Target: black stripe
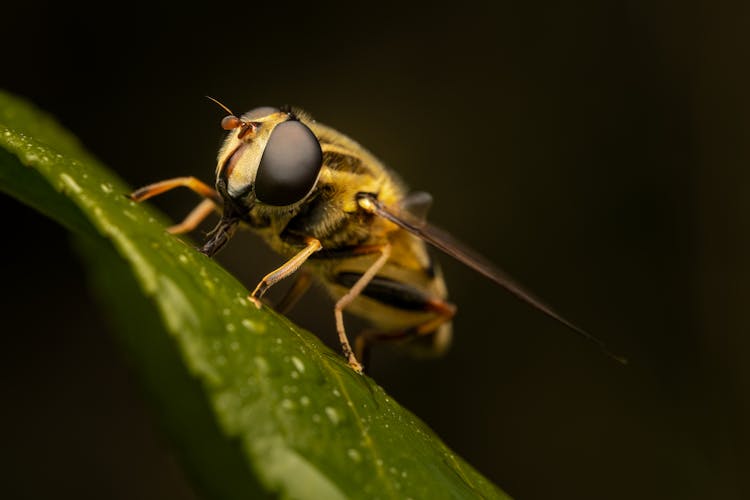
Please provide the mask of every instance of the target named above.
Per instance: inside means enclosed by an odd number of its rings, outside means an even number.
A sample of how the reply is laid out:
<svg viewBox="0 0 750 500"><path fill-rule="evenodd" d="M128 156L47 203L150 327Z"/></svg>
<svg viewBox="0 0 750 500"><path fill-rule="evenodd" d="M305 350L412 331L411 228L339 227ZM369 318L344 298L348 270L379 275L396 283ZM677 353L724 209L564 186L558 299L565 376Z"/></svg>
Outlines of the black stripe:
<svg viewBox="0 0 750 500"><path fill-rule="evenodd" d="M323 239L341 229L347 222L346 213L329 212L330 202L333 196L333 187L327 184L319 183L315 193L300 208L300 212L290 219L280 234L281 238L286 241L298 240L307 236L313 236L319 239Z"/></svg>
<svg viewBox="0 0 750 500"><path fill-rule="evenodd" d="M361 251L362 245L349 245L336 248L324 248L313 254L308 258L313 259L318 259L322 260L347 258L360 256L368 254Z"/></svg>
<svg viewBox="0 0 750 500"><path fill-rule="evenodd" d="M375 276L361 294L377 301L400 309L412 311L425 311L430 310L431 296L424 292L413 286L383 277ZM345 287L350 288L361 278L362 274L353 272L340 272L333 278L336 283Z"/></svg>
<svg viewBox="0 0 750 500"><path fill-rule="evenodd" d="M355 156L338 152L330 151L326 151L323 155L323 165L333 170L358 174L371 174L371 170L364 163L361 159Z"/></svg>

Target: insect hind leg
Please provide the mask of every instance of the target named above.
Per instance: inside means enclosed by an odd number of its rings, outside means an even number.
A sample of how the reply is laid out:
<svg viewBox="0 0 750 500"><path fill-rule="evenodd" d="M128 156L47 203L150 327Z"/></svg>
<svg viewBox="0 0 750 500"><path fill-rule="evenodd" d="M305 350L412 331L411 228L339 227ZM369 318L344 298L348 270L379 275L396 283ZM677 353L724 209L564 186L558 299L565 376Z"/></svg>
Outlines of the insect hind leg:
<svg viewBox="0 0 750 500"><path fill-rule="evenodd" d="M359 335L355 343L354 355L358 359L366 359L371 344L389 342L404 342L413 355L423 357L439 355L447 349L450 343L451 335L450 321L456 313L456 307L438 295L416 286L382 276L373 276L361 292L363 296L376 301L385 306L397 309L404 313L416 315L412 326L386 331L366 331ZM341 286L352 287L362 280L363 275L355 272L340 272L334 277L334 281Z"/></svg>
<svg viewBox="0 0 750 500"><path fill-rule="evenodd" d="M435 357L441 355L449 348L452 337L452 327L451 320L456 314L456 305L434 297L425 299L423 309L434 312L435 316L422 323L406 329L386 331L366 330L359 335L355 342L355 355L367 366L369 359L371 347L376 344L387 343L405 343L410 354L419 357Z"/></svg>

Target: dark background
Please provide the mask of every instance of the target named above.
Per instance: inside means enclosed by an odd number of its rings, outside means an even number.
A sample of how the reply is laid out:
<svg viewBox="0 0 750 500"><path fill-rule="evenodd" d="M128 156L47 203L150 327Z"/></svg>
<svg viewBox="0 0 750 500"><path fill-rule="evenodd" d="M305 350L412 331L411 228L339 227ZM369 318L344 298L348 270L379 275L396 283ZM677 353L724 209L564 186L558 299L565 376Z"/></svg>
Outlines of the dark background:
<svg viewBox="0 0 750 500"><path fill-rule="evenodd" d="M666 3L644 2L500 2L492 6L464 1L445 9L371 3L268 6L272 2L227 2L203 7L109 4L100 11L34 3L3 8L1 87L26 97L58 117L94 153L133 186L179 175L195 175L211 183L223 112L202 96L215 95L238 113L260 105L296 104L361 142L417 188L432 192L436 201L430 218L485 254L566 315L597 334L632 361L626 369L458 263L442 258L453 300L459 305L453 349L441 361L417 362L381 349L374 354L372 376L479 470L516 498L747 498L749 387L750 208L749 181L750 90L748 9L706 0ZM15 498L191 498L189 487L85 283L82 269L63 229L3 196L1 385L4 492ZM219 259L250 287L277 262L251 235L240 235ZM314 292L291 316L335 347L330 301ZM154 202L173 218L182 217L198 200L190 192L175 192Z"/></svg>

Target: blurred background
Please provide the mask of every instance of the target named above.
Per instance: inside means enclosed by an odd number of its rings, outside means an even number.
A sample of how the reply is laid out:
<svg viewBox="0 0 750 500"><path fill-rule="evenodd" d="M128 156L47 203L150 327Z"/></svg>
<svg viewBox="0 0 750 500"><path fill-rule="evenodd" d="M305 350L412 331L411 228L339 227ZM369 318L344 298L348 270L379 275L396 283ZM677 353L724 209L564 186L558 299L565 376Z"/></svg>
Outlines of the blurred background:
<svg viewBox="0 0 750 500"><path fill-rule="evenodd" d="M175 176L193 175L212 183L223 112L203 97L214 95L238 113L262 105L295 104L364 144L415 189L430 191L436 200L429 218L486 255L569 318L595 333L632 362L623 368L563 328L451 259L440 257L458 312L453 349L441 360L417 362L384 348L373 352L372 376L482 473L516 498L691 498L736 499L749 497L750 321L746 312L750 295L750 155L749 7L697 0L669 4L646 1L584 2L462 2L448 9L397 4L231 2L210 7L109 5L101 10L27 2L4 6L2 87L27 98L54 115L132 187ZM85 282L85 273L63 229L2 195L3 346L0 352L4 491L14 498L193 498L193 494ZM250 234L240 234L218 259L250 288L279 261ZM310 293L291 316L337 350L330 302L320 290ZM180 190L153 202L171 217L178 220L198 201L194 194Z"/></svg>

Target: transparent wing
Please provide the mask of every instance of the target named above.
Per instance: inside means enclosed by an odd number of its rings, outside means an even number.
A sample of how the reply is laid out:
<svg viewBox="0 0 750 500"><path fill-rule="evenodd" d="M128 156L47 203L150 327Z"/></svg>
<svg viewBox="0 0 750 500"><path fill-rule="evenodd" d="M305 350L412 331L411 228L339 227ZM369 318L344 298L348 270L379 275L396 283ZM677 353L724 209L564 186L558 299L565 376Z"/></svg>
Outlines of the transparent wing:
<svg viewBox="0 0 750 500"><path fill-rule="evenodd" d="M519 284L487 259L453 237L447 232L404 210L386 205L379 201L374 195L363 193L359 196L367 199L372 212L388 220L415 235L499 285L518 298L550 317L561 323L579 335L594 343L608 356L623 364L627 363L626 359L610 352L604 343L599 339L563 317Z"/></svg>

